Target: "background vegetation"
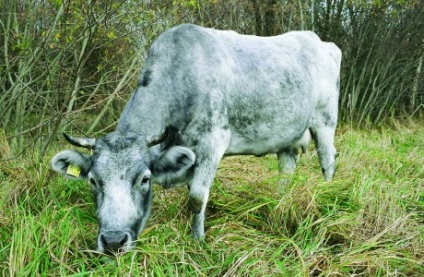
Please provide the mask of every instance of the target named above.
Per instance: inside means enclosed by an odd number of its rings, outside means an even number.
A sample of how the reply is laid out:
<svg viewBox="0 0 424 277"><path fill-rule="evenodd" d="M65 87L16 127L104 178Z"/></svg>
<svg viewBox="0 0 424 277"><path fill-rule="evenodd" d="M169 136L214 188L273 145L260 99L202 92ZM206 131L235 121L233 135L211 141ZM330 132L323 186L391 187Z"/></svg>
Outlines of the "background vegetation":
<svg viewBox="0 0 424 277"><path fill-rule="evenodd" d="M18 155L28 147L36 147L41 158L58 131L75 128L78 132L90 135L96 135L112 128L135 85L148 48L154 39L165 30L180 23L190 22L210 27L235 30L241 33L269 36L293 30L314 30L325 40L334 41L343 51L340 115L342 122L353 122L358 125L379 123L387 118L415 115L424 109L424 83L422 66L424 55L424 3L417 0L253 0L160 0L128 1L124 0L92 1L48 0L39 1L13 0L0 0L0 56L0 127L6 134L13 155Z"/></svg>
<svg viewBox="0 0 424 277"><path fill-rule="evenodd" d="M423 129L424 91L423 70L424 48L424 1L414 0L141 0L76 1L64 0L0 0L0 272L5 276L44 275L145 275L174 276L191 274L212 276L255 275L303 276L307 275L338 276L362 275L371 276L424 276L423 261L424 176ZM89 251L97 232L90 190L83 183L64 180L49 170L48 159L65 145L60 144L60 131L89 136L98 136L113 129L123 107L133 90L149 46L158 35L170 27L187 22L222 29L232 29L241 33L268 36L295 30L314 30L322 39L335 42L343 51L340 106L340 127L336 143L341 154L336 180L331 185L321 181L317 159L313 151L304 158L293 180L286 186L279 186L275 157L255 158L233 158L224 162L214 185L209 206L207 241L201 244L189 240L184 190L162 192L157 186L153 216L146 231L141 235L139 246L133 253L108 260ZM395 120L408 120L403 127Z"/></svg>

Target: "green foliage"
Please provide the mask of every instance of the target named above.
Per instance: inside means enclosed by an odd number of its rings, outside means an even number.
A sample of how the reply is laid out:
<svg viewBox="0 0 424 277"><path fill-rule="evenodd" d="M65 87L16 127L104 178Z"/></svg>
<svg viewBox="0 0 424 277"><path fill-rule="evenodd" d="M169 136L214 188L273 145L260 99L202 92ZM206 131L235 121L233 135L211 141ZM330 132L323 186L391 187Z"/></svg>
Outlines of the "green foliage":
<svg viewBox="0 0 424 277"><path fill-rule="evenodd" d="M50 142L61 128L81 127L77 122L81 120L77 114L89 110L103 116L96 121L100 127L107 127L116 119L123 103L120 99L125 98L133 88L133 83L129 80L135 80L142 60L139 47L140 41L137 36L132 36L128 27L137 14L127 12L135 5L124 1L109 1L105 3L94 1L38 1L30 3L26 1L2 1L0 5L0 35L3 39L0 79L0 127L6 130L12 154L17 155L33 144L44 154ZM95 126L87 124L91 131ZM110 106L116 107L111 109L105 109Z"/></svg>

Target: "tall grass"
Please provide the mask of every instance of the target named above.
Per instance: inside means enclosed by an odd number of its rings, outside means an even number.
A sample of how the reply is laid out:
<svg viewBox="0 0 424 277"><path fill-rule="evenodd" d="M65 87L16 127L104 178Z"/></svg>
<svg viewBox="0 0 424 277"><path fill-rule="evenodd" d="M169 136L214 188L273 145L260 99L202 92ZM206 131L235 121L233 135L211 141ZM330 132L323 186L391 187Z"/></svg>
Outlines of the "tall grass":
<svg viewBox="0 0 424 277"><path fill-rule="evenodd" d="M364 23L365 27L357 37L352 37L353 40L358 40L357 45L344 52L344 61L345 65L342 72L342 90L340 102L340 107L344 108L341 112L342 120L351 120L358 124L383 122L388 118L413 113L423 108L424 99L421 95L417 97L421 100L416 101L417 91L413 86L420 74L417 70L420 66L419 56L405 51L406 41L400 42L399 47L393 44L393 37L405 36L405 34L399 34L398 26L388 25L382 22L376 23L371 21ZM401 40L407 40L406 36Z"/></svg>
<svg viewBox="0 0 424 277"><path fill-rule="evenodd" d="M338 131L336 144L339 152L337 174L333 182L324 182L320 172L317 156L313 148L301 158L297 171L289 183L280 182L275 156L256 157L230 157L222 162L213 186L207 211L206 240L202 242L192 241L189 235L190 221L187 206L187 193L185 189L165 190L156 185L152 215L134 250L118 257L103 256L93 251L97 230L93 201L89 186L83 182L66 180L50 171L47 158L36 165L28 158L0 164L1 195L0 212L0 271L3 276L77 276L98 275L189 276L422 276L424 272L424 147L422 122L409 123L404 126L395 122L391 128L364 130L341 127ZM49 156L66 146L58 144L49 152ZM7 148L4 139L0 146Z"/></svg>

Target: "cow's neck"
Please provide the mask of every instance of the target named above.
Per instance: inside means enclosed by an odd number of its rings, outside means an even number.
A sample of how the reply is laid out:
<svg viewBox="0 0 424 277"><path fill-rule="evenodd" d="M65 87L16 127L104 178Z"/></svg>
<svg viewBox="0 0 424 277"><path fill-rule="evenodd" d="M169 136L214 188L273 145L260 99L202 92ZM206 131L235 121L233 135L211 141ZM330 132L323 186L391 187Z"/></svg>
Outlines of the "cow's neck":
<svg viewBox="0 0 424 277"><path fill-rule="evenodd" d="M128 131L139 133L145 136L156 135L162 132L167 126L163 126L167 123L169 109L165 107L165 103L154 98L152 93L142 92L143 88L139 87L131 97L129 101L125 107L117 126L117 131L126 132L130 132Z"/></svg>

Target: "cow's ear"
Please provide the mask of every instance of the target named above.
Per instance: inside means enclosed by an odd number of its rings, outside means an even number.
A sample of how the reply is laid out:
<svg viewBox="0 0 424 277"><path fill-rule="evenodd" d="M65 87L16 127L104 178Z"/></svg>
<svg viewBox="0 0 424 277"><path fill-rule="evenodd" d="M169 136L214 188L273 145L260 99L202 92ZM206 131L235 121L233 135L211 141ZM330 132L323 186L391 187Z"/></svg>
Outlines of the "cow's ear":
<svg viewBox="0 0 424 277"><path fill-rule="evenodd" d="M156 160L152 163L152 171L154 180L160 184L164 185L177 183L182 182L185 180L190 172L190 168L192 167L195 162L196 156L193 151L187 148L179 146L174 146L160 153Z"/></svg>
<svg viewBox="0 0 424 277"><path fill-rule="evenodd" d="M90 156L74 150L65 150L55 155L52 159L51 163L53 170L63 175L68 178L73 179L86 179L87 175L91 168L92 162Z"/></svg>

